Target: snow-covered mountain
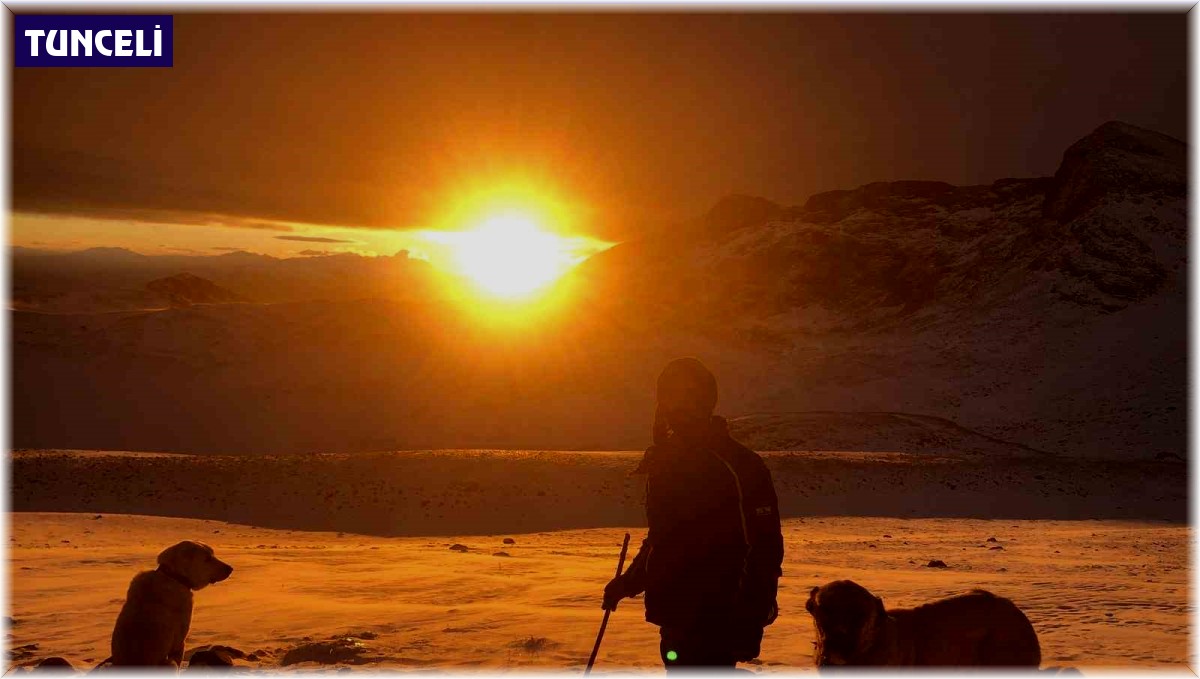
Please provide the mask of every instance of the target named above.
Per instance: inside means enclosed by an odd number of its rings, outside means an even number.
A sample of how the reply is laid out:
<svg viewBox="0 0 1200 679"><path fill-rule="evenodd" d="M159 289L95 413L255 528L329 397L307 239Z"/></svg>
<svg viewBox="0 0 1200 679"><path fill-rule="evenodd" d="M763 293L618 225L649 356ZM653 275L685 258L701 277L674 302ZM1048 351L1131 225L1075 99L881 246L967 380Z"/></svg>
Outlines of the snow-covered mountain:
<svg viewBox="0 0 1200 679"><path fill-rule="evenodd" d="M481 326L471 314L428 295L367 302L344 284L323 298L293 294L288 303L220 305L107 315L14 313L14 446L223 451L359 450L410 447L638 448L646 443L656 371L673 355L696 354L712 366L721 382L723 414L800 412L806 415L739 421L752 445L884 445L894 428L915 449L961 426L984 448L1129 458L1184 453L1186 432L1186 146L1178 140L1122 123L1107 123L1069 148L1055 177L998 180L989 185L962 187L927 181L888 182L824 193L792 208L749 196L731 196L690 224L598 254L572 272L561 287L562 312L523 329ZM252 300L257 280L268 290L269 272L236 280L196 272ZM902 414L866 438L848 430L869 419L836 413Z"/></svg>
<svg viewBox="0 0 1200 679"><path fill-rule="evenodd" d="M772 210L739 196L734 203L763 218L686 242L669 238L625 244L592 258L580 272L601 287L592 301L623 317L659 317L665 325L688 329L719 339L723 346L771 356L737 392L743 410L901 411L946 417L981 431L1046 450L1078 454L1139 454L1183 450L1186 425L1186 145L1172 137L1111 121L1070 147L1054 178L1002 179L989 185L961 187L926 180L880 183L814 195L802 206Z"/></svg>

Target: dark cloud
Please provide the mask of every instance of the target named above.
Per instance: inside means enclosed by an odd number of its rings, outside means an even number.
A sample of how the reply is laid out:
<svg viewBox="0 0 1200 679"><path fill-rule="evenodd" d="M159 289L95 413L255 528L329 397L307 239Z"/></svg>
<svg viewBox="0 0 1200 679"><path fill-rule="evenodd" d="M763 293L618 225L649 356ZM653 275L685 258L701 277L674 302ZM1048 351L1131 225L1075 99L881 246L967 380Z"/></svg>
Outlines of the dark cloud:
<svg viewBox="0 0 1200 679"><path fill-rule="evenodd" d="M293 235L275 236L276 239L293 241L317 243L353 243L357 241L323 237L317 237Z"/></svg>
<svg viewBox="0 0 1200 679"><path fill-rule="evenodd" d="M228 226L286 232L294 230L291 225L270 218L270 213L256 209L248 195L231 195L212 178L208 188L189 178L184 168L171 168L163 172L142 170L123 164L121 160L84 151L56 151L43 148L24 147L14 138L13 161L13 210L37 214L61 214L103 220L153 222L203 226ZM134 136L132 146L138 146Z"/></svg>
<svg viewBox="0 0 1200 679"><path fill-rule="evenodd" d="M455 195L509 177L526 177L586 206L584 228L601 237L622 238L661 218L699 215L724 194L747 192L791 205L818 191L897 179L929 179L969 185L1003 177L1053 174L1065 147L1109 119L1122 120L1187 139L1187 19L1185 14L1105 14L1091 11L1077 14L710 14L281 14L175 14L175 67L168 69L14 69L12 82L13 196L14 210L264 228L301 224L394 228L427 227Z"/></svg>

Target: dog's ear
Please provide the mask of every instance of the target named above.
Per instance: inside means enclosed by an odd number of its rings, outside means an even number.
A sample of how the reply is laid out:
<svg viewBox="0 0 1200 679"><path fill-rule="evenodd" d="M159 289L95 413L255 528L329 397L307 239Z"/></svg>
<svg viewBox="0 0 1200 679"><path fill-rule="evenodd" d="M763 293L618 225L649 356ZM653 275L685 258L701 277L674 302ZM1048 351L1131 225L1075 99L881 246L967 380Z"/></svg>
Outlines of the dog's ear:
<svg viewBox="0 0 1200 679"><path fill-rule="evenodd" d="M811 614L813 613L816 606L816 596L820 588L821 587L815 586L810 590L810 595L805 605L806 610Z"/></svg>
<svg viewBox="0 0 1200 679"><path fill-rule="evenodd" d="M886 616L886 609L882 600L881 597L876 596L875 599L877 606L877 613L881 618Z"/></svg>
<svg viewBox="0 0 1200 679"><path fill-rule="evenodd" d="M184 541L175 544L161 551L158 555L156 561L158 565L170 568L176 566L181 557L181 555L187 548L187 543Z"/></svg>

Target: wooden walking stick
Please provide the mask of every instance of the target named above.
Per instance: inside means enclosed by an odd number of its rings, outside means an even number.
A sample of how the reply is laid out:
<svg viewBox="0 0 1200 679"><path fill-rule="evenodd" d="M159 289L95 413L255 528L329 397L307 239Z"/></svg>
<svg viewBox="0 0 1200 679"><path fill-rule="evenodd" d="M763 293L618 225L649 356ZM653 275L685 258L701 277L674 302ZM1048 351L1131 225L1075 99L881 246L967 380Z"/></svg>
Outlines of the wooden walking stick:
<svg viewBox="0 0 1200 679"><path fill-rule="evenodd" d="M597 638L586 667L584 674L586 677L590 673L595 662L609 618L612 610L605 610L604 614ZM616 572L617 577L621 576L630 540L630 535L626 532L624 539Z"/></svg>

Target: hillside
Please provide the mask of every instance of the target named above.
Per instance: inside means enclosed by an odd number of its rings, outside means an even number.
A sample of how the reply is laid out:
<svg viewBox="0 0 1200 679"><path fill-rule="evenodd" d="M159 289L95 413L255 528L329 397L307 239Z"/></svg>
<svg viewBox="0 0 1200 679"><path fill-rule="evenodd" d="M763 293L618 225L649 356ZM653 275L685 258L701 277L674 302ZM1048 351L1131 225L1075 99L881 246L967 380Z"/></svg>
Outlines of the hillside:
<svg viewBox="0 0 1200 679"><path fill-rule="evenodd" d="M500 534L644 524L644 476L634 473L640 453L494 450L448 450L375 453L282 455L156 455L86 451L15 451L11 456L13 512L127 513L209 519L291 530L324 530L391 536ZM767 452L762 455L772 475L782 517L871 516L995 519L1101 519L1185 522L1187 515L1186 463L1178 460L1149 461L1099 460L1045 456L929 455L859 452Z"/></svg>
<svg viewBox="0 0 1200 679"><path fill-rule="evenodd" d="M757 450L819 450L911 453L921 455L967 454L994 457L1021 457L1045 455L1044 451L987 436L940 418L900 413L874 412L801 412L797 413L757 413L734 418L728 422L730 431L737 440Z"/></svg>

